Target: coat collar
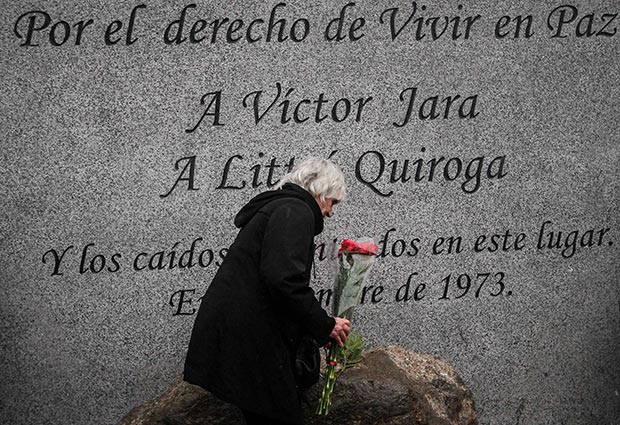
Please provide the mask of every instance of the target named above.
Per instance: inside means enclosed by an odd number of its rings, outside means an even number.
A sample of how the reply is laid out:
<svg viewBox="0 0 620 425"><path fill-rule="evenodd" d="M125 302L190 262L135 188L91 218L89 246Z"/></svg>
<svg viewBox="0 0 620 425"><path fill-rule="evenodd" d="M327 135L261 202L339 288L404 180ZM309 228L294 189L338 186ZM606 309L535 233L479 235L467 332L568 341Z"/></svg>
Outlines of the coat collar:
<svg viewBox="0 0 620 425"><path fill-rule="evenodd" d="M285 183L281 189L268 191L261 193L249 201L239 212L236 216L234 221L235 225L240 228L246 225L259 210L269 203L275 200L285 198L295 198L301 200L309 206L314 216L314 236L322 232L324 224L321 209L314 197L308 191L297 185L290 183Z"/></svg>
<svg viewBox="0 0 620 425"><path fill-rule="evenodd" d="M315 220L314 225L315 225L314 234L316 235L320 234L323 230L324 226L324 218L321 211L320 207L317 202L315 198L307 191L301 187L295 184L291 183L285 183L282 187L281 191L289 191L293 192L298 195L297 197L301 198L311 209L314 215Z"/></svg>

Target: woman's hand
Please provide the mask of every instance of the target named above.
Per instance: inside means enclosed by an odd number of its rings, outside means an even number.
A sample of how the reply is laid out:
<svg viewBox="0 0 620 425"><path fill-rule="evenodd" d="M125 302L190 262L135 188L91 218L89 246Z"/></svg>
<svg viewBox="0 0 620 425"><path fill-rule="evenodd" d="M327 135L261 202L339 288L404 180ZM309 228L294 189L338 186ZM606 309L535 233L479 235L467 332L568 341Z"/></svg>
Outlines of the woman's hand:
<svg viewBox="0 0 620 425"><path fill-rule="evenodd" d="M336 324L330 334L330 338L333 340L341 347L345 344L346 339L350 332L350 325L351 327L350 320L338 317L335 317Z"/></svg>

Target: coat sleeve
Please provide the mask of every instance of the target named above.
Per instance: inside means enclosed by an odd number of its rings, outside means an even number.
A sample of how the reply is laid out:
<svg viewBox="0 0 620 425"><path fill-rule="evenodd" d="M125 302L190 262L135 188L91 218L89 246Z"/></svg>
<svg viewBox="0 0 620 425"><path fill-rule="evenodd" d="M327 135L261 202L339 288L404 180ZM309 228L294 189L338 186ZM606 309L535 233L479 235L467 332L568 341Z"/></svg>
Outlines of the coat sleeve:
<svg viewBox="0 0 620 425"><path fill-rule="evenodd" d="M316 298L313 290L309 285L308 260L309 248L313 245L314 229L314 216L308 206L300 202L292 201L280 206L273 211L267 223L262 244L260 269L261 279L266 285L273 302L289 318L295 321L321 345L327 342L330 334L335 324L335 320L326 313Z"/></svg>

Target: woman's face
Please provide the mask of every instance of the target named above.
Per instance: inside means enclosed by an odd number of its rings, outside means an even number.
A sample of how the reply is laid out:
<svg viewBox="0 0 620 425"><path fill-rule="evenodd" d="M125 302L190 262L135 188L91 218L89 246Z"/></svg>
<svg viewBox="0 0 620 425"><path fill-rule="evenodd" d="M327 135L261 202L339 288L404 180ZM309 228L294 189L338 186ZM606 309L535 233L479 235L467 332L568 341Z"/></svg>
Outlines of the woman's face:
<svg viewBox="0 0 620 425"><path fill-rule="evenodd" d="M333 198L326 197L323 201L320 197L315 197L315 199L319 206L321 210L323 217L331 217L333 213L333 207L340 202L340 201Z"/></svg>

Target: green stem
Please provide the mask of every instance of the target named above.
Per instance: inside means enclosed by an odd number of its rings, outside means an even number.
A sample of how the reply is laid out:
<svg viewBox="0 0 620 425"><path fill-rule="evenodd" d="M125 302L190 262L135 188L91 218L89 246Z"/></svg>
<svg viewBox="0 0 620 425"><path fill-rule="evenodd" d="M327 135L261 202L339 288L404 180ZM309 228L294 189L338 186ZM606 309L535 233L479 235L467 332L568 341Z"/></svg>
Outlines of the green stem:
<svg viewBox="0 0 620 425"><path fill-rule="evenodd" d="M327 415L332 403L332 397L336 378L335 367L335 362L339 348L331 348L327 357L327 364L325 376L325 381L321 397L315 413L318 415Z"/></svg>

